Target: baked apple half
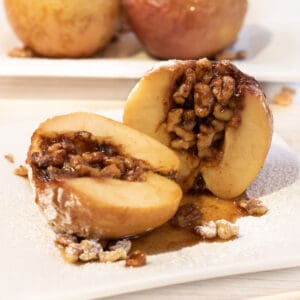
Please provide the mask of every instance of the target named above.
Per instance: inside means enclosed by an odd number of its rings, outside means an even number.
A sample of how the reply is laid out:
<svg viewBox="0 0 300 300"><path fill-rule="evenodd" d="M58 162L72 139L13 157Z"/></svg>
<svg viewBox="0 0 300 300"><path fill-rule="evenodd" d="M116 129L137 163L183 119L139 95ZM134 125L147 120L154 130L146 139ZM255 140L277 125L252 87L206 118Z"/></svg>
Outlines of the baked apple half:
<svg viewBox="0 0 300 300"><path fill-rule="evenodd" d="M35 192L35 200L56 233L63 233L74 234L83 238L115 239L127 236L140 234L163 224L173 216L178 208L182 193L180 186L170 179L175 177L179 163L177 156L168 147L145 135L115 121L90 113L73 113L67 115L57 116L42 123L33 134L27 160L29 167L30 180Z"/></svg>
<svg viewBox="0 0 300 300"><path fill-rule="evenodd" d="M272 134L272 117L264 93L255 79L244 74L228 61L214 62L204 59L196 61L170 61L149 72L136 86L130 94L128 98L124 113L124 123L155 138L177 152L180 159L179 181L184 190L198 192L207 189L217 196L227 199L233 198L243 193L256 176L263 165L271 142Z"/></svg>

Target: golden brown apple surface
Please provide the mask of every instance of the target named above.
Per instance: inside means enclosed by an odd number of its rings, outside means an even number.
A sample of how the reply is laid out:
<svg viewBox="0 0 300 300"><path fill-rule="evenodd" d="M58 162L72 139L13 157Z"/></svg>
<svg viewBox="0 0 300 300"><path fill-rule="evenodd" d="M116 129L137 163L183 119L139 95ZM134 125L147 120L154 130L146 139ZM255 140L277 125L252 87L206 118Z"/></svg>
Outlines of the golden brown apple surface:
<svg viewBox="0 0 300 300"><path fill-rule="evenodd" d="M15 32L25 45L39 55L49 57L83 57L91 55L107 44L116 30L119 14L120 0L95 0L91 1L81 0L42 0L5 0L5 6L9 20Z"/></svg>
<svg viewBox="0 0 300 300"><path fill-rule="evenodd" d="M262 90L258 83L252 78L244 74L227 61L217 62L212 62L206 59L195 61L170 61L151 71L138 83L129 96L127 102L124 113L124 123L153 137L175 150L180 159L179 176L180 184L186 192L190 190L198 192L207 189L216 195L223 198L233 198L243 193L256 176L263 165L271 142L272 134L272 116Z"/></svg>
<svg viewBox="0 0 300 300"><path fill-rule="evenodd" d="M176 213L182 194L180 187L168 177L174 177L178 168L179 162L177 156L167 147L153 139L126 126L119 123L91 113L73 113L52 118L41 124L33 134L27 160L29 167L30 180L34 189L36 202L56 233L63 233L74 234L80 237L89 238L115 239L121 237L140 234L159 226L169 220Z"/></svg>
<svg viewBox="0 0 300 300"><path fill-rule="evenodd" d="M151 0L123 0L124 11L133 30L149 52L156 57L167 59L173 58L182 59L189 59L210 56L214 55L232 44L236 39L242 25L247 8L247 0Z"/></svg>

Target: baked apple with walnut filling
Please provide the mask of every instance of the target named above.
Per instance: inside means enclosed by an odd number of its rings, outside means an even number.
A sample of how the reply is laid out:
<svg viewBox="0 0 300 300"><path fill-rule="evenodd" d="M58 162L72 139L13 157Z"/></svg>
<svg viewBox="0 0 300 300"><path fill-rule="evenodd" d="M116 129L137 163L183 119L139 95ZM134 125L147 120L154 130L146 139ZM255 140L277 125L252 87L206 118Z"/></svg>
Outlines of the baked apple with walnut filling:
<svg viewBox="0 0 300 300"><path fill-rule="evenodd" d="M240 30L247 10L247 0L151 0L123 0L124 11L131 27L150 54L163 59L173 58L182 59L188 59L212 56L229 46L235 41Z"/></svg>
<svg viewBox="0 0 300 300"><path fill-rule="evenodd" d="M42 123L33 134L27 160L29 167L30 180L35 192L35 200L55 232L71 234L84 238L116 239L127 236L140 234L159 226L168 221L176 213L182 194L181 187L169 178L174 178L179 164L177 156L163 144L122 124L91 113L74 113L67 115L57 116Z"/></svg>
<svg viewBox="0 0 300 300"><path fill-rule="evenodd" d="M244 74L228 61L214 62L204 59L196 61L170 61L159 66L144 76L129 95L124 112L124 123L157 139L175 151L180 158L179 181L184 190L197 192L207 189L217 196L224 198L233 198L244 192L262 167L270 145L272 136L272 117L264 93L255 79Z"/></svg>
<svg viewBox="0 0 300 300"><path fill-rule="evenodd" d="M49 57L84 57L92 55L98 50L106 46L116 31L119 20L120 0L95 0L91 1L81 0L58 0L54 1L48 0L5 0L5 6L8 18L17 36L23 41L24 45L39 55Z"/></svg>

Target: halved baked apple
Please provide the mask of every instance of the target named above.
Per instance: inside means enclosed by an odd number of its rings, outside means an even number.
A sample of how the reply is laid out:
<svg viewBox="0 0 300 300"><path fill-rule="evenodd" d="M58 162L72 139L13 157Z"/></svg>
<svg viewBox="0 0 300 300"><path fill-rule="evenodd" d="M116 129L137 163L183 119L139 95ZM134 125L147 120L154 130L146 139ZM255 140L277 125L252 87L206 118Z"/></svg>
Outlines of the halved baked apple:
<svg viewBox="0 0 300 300"><path fill-rule="evenodd" d="M178 169L179 162L177 156L163 144L145 135L115 121L90 113L73 113L67 115L57 116L42 123L33 134L27 160L30 172L30 179L35 191L35 200L56 233L63 233L74 234L80 237L89 238L115 239L121 237L140 234L161 225L170 219L176 213L182 194L180 187L170 178L174 178Z"/></svg>
<svg viewBox="0 0 300 300"><path fill-rule="evenodd" d="M270 145L272 136L272 117L264 93L255 79L246 75L240 71L228 61L212 62L206 59L195 61L170 61L149 72L136 86L130 94L128 98L124 113L124 124L147 134L163 143L175 151L180 158L179 179L181 185L185 191L199 191L207 189L217 196L229 199L237 196L243 193L262 167Z"/></svg>

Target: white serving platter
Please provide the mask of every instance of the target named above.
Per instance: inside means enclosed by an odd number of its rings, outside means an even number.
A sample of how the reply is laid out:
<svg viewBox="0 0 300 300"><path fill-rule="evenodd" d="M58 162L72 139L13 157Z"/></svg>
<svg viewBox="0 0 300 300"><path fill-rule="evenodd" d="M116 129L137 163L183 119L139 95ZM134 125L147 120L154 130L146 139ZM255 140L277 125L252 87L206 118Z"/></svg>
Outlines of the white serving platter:
<svg viewBox="0 0 300 300"><path fill-rule="evenodd" d="M300 41L298 37L300 32L300 20L299 16L300 2L293 0L278 1L268 0L249 0L249 9L245 24L233 48L239 50L246 50L248 54L247 60L235 62L243 71L254 76L260 81L275 82L300 82ZM4 77L19 76L44 77L76 77L99 78L122 78L127 79L138 78L159 62L148 56L132 34L123 34L119 40L112 44L95 58L85 59L42 59L38 58L24 59L9 58L6 52L15 47L21 45L8 25L3 8L3 0L0 0L0 76Z"/></svg>
<svg viewBox="0 0 300 300"><path fill-rule="evenodd" d="M300 226L300 190L299 161L297 156L281 138L275 134L270 152L263 169L255 181L248 190L249 196L261 198L269 208L269 212L261 218L249 217L239 219L240 235L238 239L224 243L202 243L177 251L148 257L148 264L143 268L129 269L124 267L124 262L109 264L92 263L79 266L69 265L63 261L53 243L53 234L42 217L32 198L30 187L26 180L13 175L14 166L3 158L3 154L14 153L16 165L24 161L32 132L39 120L37 119L32 122L5 123L0 126L0 232L1 236L0 259L1 270L0 275L0 299L11 300L17 299L74 300L92 299L173 284L237 274L290 267L300 266ZM117 110L102 113L119 120L123 111Z"/></svg>

